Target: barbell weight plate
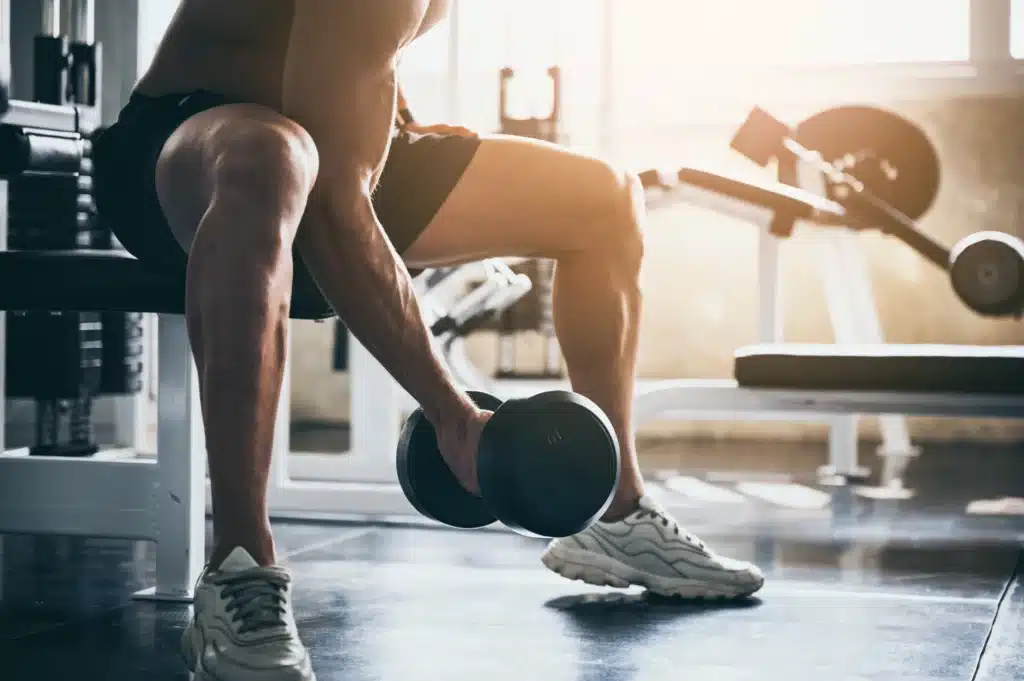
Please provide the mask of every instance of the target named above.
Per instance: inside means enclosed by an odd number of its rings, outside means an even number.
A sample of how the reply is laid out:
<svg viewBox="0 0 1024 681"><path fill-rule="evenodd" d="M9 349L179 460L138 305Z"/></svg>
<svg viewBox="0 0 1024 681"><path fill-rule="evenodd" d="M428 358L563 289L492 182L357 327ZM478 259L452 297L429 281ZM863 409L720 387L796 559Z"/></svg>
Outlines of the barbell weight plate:
<svg viewBox="0 0 1024 681"><path fill-rule="evenodd" d="M1024 242L1014 236L999 232L979 232L963 239L951 250L950 263L950 277L955 292L965 305L979 314L987 316L1000 316L1019 315L1024 309Z"/></svg>
<svg viewBox="0 0 1024 681"><path fill-rule="evenodd" d="M819 152L825 161L838 165L862 182L870 192L913 220L921 218L933 204L940 186L940 165L937 151L923 130L916 124L892 112L869 106L841 106L824 110L810 117L798 125L794 132L795 139L805 147ZM841 202L843 197L833 192L832 199Z"/></svg>
<svg viewBox="0 0 1024 681"><path fill-rule="evenodd" d="M522 400L511 400L503 404L483 431L477 461L479 483L487 505L502 523L522 534L544 537L563 537L578 533L598 519L608 508L620 477L620 452L612 425L600 408L585 397L568 391L547 391Z"/></svg>
<svg viewBox="0 0 1024 681"><path fill-rule="evenodd" d="M449 526L466 529L480 528L495 523L496 517L479 497L474 496L463 488L442 457L438 449L435 431L419 407L406 421L400 436L396 460L398 478L404 494L418 512L427 517ZM481 409L496 410L503 402L494 396L479 392L469 392L470 396Z"/></svg>

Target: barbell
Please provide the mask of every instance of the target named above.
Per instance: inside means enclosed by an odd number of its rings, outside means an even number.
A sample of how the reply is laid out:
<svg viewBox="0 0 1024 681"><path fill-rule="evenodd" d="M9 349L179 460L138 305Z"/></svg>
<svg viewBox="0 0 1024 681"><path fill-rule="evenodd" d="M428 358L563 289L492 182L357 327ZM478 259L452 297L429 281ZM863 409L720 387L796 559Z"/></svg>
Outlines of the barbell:
<svg viewBox="0 0 1024 681"><path fill-rule="evenodd" d="M1019 317L1024 313L1024 240L1005 232L981 231L964 238L950 249L926 233L916 222L931 207L939 187L939 165L937 152L920 127L891 112L869 106L827 108L792 129L761 108L754 108L732 139L731 147L762 167L775 159L780 182L799 187L800 165L822 174L828 197L843 207L843 214L829 223L859 229L876 229L898 239L948 273L954 292L967 307L982 316Z"/></svg>

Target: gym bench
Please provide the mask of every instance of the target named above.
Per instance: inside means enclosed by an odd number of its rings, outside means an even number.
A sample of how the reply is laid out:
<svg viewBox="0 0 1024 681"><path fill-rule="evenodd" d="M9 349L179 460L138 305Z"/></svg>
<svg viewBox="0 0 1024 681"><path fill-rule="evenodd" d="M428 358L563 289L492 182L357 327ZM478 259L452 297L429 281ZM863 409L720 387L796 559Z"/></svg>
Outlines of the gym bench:
<svg viewBox="0 0 1024 681"><path fill-rule="evenodd" d="M731 409L828 413L883 414L960 417L1024 418L1024 346L990 346L871 343L849 344L793 344L770 342L740 348L735 352L734 381L718 385L747 389L722 401L714 399L714 393L702 392L700 400L708 410ZM670 177L664 173L643 175L646 185L679 190L691 202L734 215L745 215L770 231L781 223L844 224L848 218L844 206L809 191L779 183L751 182L697 168L681 168ZM651 414L667 409L697 409L697 404L684 405L686 391L670 380L654 384L638 396L640 413Z"/></svg>
<svg viewBox="0 0 1024 681"><path fill-rule="evenodd" d="M7 251L8 180L21 173L77 173L88 146L86 139L95 127L88 109L13 101L0 129L0 164L5 182L0 183L0 308L9 314L28 312L96 312L109 310L159 313L157 457L147 458L134 451L105 451L91 457L30 456L28 450L8 450L0 437L0 532L81 535L155 541L157 546L155 585L141 595L164 600L188 600L205 558L205 463L195 370L189 352L183 313L184 282L164 279L126 254L115 251ZM5 350L6 318L0 332L0 358Z"/></svg>

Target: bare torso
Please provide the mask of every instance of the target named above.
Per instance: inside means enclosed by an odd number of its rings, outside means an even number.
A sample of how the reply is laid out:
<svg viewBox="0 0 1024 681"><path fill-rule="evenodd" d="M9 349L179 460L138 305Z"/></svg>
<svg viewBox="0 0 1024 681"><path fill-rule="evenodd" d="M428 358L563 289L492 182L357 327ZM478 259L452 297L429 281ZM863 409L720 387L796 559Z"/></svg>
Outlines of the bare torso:
<svg viewBox="0 0 1024 681"><path fill-rule="evenodd" d="M182 0L157 50L152 63L135 88L143 94L156 95L204 90L281 110L283 72L286 63L295 2L304 0ZM442 19L448 11L450 0L334 0L352 5L351 21L336 27L338 45L356 43L368 54L398 58L403 48ZM323 78L330 79L332 73L346 68L345 59L339 58L337 63L323 63ZM349 49L340 54L352 54Z"/></svg>

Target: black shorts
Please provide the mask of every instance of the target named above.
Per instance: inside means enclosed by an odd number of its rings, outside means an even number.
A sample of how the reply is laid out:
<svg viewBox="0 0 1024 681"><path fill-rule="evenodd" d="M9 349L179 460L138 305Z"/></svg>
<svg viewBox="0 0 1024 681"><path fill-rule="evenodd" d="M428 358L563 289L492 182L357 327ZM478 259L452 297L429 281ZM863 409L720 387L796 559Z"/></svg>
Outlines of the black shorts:
<svg viewBox="0 0 1024 681"><path fill-rule="evenodd" d="M135 94L121 112L117 121L97 139L93 151L95 198L101 223L110 228L124 247L138 259L155 268L166 269L183 277L187 261L185 252L174 237L160 207L155 184L156 162L167 139L186 119L205 110L238 101L201 90L193 93L151 97ZM480 140L450 135L398 133L394 138L373 199L375 211L395 249L403 253L427 226L457 183L476 152ZM296 255L292 305L294 316L330 316L331 312L301 260Z"/></svg>

